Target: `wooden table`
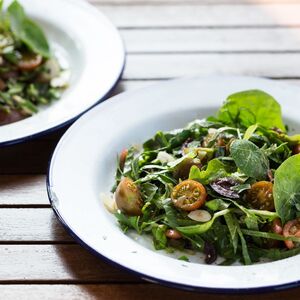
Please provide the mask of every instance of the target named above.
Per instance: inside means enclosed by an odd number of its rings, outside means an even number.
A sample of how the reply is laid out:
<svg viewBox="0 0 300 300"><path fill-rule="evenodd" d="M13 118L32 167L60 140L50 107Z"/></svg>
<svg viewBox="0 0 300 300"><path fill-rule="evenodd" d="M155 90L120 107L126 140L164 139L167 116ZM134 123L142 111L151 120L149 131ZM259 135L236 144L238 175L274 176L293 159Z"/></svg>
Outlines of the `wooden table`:
<svg viewBox="0 0 300 300"><path fill-rule="evenodd" d="M262 76L300 84L300 1L294 0L111 0L91 0L93 4L108 16L118 27L124 39L128 52L127 63L123 78L113 93L136 88L175 77L196 74L236 74ZM227 295L200 294L172 289L148 283L122 270L116 268L94 257L75 242L64 230L54 215L48 201L45 185L45 177L48 161L54 148L65 129L52 134L23 144L0 149L0 299L172 299L227 299ZM300 288L269 294L243 296L243 299L300 299ZM238 299L242 298L237 295L229 298Z"/></svg>

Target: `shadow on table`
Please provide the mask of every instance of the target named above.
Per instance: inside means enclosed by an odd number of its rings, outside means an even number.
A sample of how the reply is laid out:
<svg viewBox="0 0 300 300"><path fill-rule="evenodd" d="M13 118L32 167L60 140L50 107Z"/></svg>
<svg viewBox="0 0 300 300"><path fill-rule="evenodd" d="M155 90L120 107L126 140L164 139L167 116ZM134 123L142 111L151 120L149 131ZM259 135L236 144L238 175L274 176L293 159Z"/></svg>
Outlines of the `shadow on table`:
<svg viewBox="0 0 300 300"><path fill-rule="evenodd" d="M60 139L70 125L69 125L50 133L38 138L35 138L26 142L9 146L1 147L0 150L0 174L41 174L47 172L48 164L54 149ZM120 82L116 87L106 98L116 95L124 91L124 85Z"/></svg>

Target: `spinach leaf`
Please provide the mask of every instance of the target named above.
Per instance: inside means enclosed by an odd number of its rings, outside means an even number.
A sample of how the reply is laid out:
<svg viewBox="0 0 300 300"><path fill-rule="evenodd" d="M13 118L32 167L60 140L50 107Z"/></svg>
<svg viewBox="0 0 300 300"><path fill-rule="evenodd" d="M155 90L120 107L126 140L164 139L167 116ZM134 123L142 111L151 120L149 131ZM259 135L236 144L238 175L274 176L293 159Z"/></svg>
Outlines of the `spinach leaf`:
<svg viewBox="0 0 300 300"><path fill-rule="evenodd" d="M223 210L229 207L231 203L230 202L226 202L222 199L221 199L217 198L219 199L214 199L206 202L205 205L208 208L213 211L222 210Z"/></svg>
<svg viewBox="0 0 300 300"><path fill-rule="evenodd" d="M238 168L247 176L252 177L258 180L262 180L266 178L269 167L269 162L267 157L264 152L253 143L247 140L235 140L231 145L230 149L231 155L235 162Z"/></svg>
<svg viewBox="0 0 300 300"><path fill-rule="evenodd" d="M42 29L33 21L26 16L23 7L19 3L19 2L15 0L9 6L7 10L12 31L15 36L20 40L29 48L34 52L41 55L46 58L50 58L50 52L49 45Z"/></svg>
<svg viewBox="0 0 300 300"><path fill-rule="evenodd" d="M249 140L256 130L258 126L258 124L254 124L254 125L249 126L246 131L243 138L245 140Z"/></svg>
<svg viewBox="0 0 300 300"><path fill-rule="evenodd" d="M226 124L230 125L234 125L238 127L248 127L254 124L258 123L269 128L276 127L285 132L285 127L282 119L280 106L276 100L270 95L260 90L249 90L247 91L239 92L229 96L217 114L218 119Z"/></svg>
<svg viewBox="0 0 300 300"><path fill-rule="evenodd" d="M203 184L207 184L211 181L217 178L225 177L228 175L225 164L220 161L220 160L216 158L211 160L210 160L207 166L206 170L200 171L200 169L196 166L192 166L190 170L189 177L189 179L196 180L202 183Z"/></svg>
<svg viewBox="0 0 300 300"><path fill-rule="evenodd" d="M300 154L291 156L291 157L284 161L279 168L275 171L273 192L276 212L277 212L283 223L295 218L300 211Z"/></svg>

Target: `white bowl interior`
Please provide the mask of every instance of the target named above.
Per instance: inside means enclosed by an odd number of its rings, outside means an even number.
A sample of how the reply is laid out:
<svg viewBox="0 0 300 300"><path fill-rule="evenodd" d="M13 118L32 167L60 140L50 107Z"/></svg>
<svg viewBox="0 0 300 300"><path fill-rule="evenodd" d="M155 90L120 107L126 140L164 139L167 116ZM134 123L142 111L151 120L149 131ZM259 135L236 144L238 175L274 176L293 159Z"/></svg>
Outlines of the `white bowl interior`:
<svg viewBox="0 0 300 300"><path fill-rule="evenodd" d="M286 120L296 132L300 132L299 111L299 103L294 99L300 99L300 89L268 80L243 77L208 77L174 81L119 95L96 107L78 120L67 132L60 142L53 156L49 172L49 188L54 207L67 227L82 241L97 252L109 259L125 267L158 281L166 281L191 287L200 287L220 289L248 289L282 285L300 280L300 271L297 266L300 262L300 255L283 260L269 263L247 266L214 266L201 264L201 255L190 256L193 263L188 263L172 258L163 251L155 251L149 239L135 235L130 237L122 233L114 217L106 211L100 198L100 192L108 192L113 184L117 153L131 144L139 144L152 136L158 130L168 130L181 127L196 118L203 118L214 113L229 94L246 89L258 88L270 93L281 103ZM172 256L178 258L179 252Z"/></svg>

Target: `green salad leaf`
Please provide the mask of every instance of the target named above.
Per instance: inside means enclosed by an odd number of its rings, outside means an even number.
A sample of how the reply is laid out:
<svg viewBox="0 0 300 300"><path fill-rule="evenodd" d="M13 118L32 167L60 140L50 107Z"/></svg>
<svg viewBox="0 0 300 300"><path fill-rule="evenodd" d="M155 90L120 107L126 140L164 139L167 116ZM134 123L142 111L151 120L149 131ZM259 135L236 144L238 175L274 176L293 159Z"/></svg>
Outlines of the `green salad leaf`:
<svg viewBox="0 0 300 300"><path fill-rule="evenodd" d="M223 216L231 211L228 209L224 209L214 214L214 215L211 220L205 223L195 225L187 226L177 227L178 230L184 234L189 235L201 234L204 233L210 229L214 222L218 217Z"/></svg>
<svg viewBox="0 0 300 300"><path fill-rule="evenodd" d="M273 191L274 195L275 209L282 221L284 223L291 219L295 218L300 211L300 153L291 157L284 161L276 171L274 177L274 186Z"/></svg>
<svg viewBox="0 0 300 300"><path fill-rule="evenodd" d="M167 229L165 225L160 225L154 224L152 228L153 240L154 246L156 250L158 250L165 249L167 245L167 238L165 234L166 230Z"/></svg>
<svg viewBox="0 0 300 300"><path fill-rule="evenodd" d="M258 123L268 128L276 127L285 132L285 127L282 119L280 106L276 100L270 95L260 90L249 90L246 91L235 93L229 96L225 102L225 103L220 109L217 114L218 119L226 124L231 125L237 126L248 127L254 124Z"/></svg>
<svg viewBox="0 0 300 300"><path fill-rule="evenodd" d="M14 0L9 6L7 10L12 31L13 31L14 35L26 45L34 52L41 55L46 58L50 58L50 50L49 45L42 29L32 20L27 17L23 8L18 1Z"/></svg>
<svg viewBox="0 0 300 300"><path fill-rule="evenodd" d="M246 175L255 179L262 180L266 178L269 167L269 162L267 157L263 151L253 143L247 140L235 140L231 145L230 149L231 155L235 162L238 168Z"/></svg>
<svg viewBox="0 0 300 300"><path fill-rule="evenodd" d="M204 184L206 184L213 180L217 178L224 177L228 175L225 164L220 161L220 160L216 158L209 161L206 170L199 171L201 170L196 166L192 166L190 170L189 177L189 179L195 180L200 182Z"/></svg>

